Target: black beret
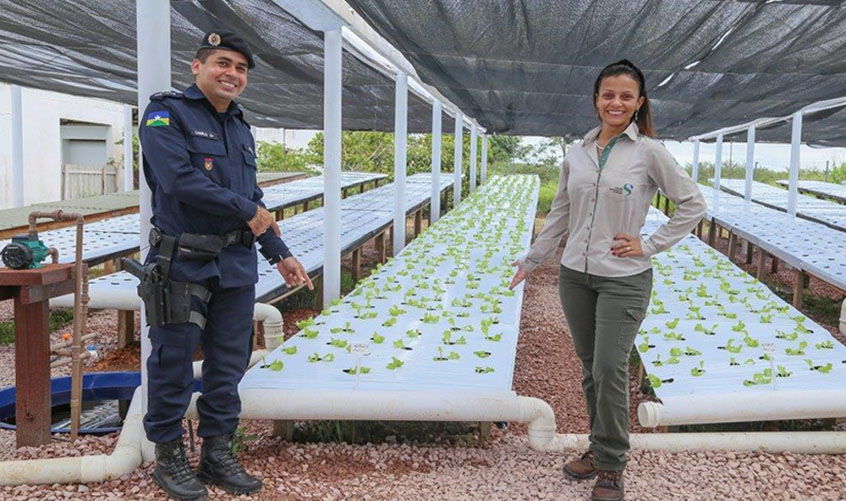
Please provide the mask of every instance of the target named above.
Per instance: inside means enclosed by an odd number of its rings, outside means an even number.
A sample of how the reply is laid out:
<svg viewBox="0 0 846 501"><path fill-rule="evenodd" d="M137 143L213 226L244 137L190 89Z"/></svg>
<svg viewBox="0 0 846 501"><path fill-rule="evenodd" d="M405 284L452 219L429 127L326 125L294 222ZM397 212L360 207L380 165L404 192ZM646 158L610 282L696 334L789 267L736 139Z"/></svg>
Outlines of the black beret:
<svg viewBox="0 0 846 501"><path fill-rule="evenodd" d="M220 49L229 50L241 53L247 60L249 69L253 69L255 65L251 50L248 44L240 37L232 32L220 31L210 31L204 35L198 50L203 49Z"/></svg>

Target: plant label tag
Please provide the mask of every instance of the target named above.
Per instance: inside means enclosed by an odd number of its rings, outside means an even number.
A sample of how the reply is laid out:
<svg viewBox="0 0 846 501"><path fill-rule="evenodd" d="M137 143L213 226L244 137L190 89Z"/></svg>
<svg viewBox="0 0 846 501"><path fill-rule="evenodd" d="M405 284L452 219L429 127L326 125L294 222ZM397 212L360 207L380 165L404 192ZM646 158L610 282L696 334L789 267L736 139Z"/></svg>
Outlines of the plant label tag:
<svg viewBox="0 0 846 501"><path fill-rule="evenodd" d="M351 343L350 346L351 353L359 357L366 356L370 355L369 347L369 343Z"/></svg>
<svg viewBox="0 0 846 501"><path fill-rule="evenodd" d="M777 385L776 381L777 377L775 363L775 343L761 343L764 353L768 356L770 364L771 383L774 390L776 389Z"/></svg>

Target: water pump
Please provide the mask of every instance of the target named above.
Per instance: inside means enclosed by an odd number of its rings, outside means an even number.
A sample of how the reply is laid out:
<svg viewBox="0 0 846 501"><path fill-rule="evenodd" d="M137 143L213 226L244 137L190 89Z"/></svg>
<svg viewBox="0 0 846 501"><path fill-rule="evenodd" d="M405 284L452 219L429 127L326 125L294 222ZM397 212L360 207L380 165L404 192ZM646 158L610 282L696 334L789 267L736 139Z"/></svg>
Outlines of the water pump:
<svg viewBox="0 0 846 501"><path fill-rule="evenodd" d="M28 269L39 268L41 264L49 255L48 248L38 237L37 234L24 234L22 235L14 236L11 243L6 246L0 251L0 255L5 266L14 269Z"/></svg>

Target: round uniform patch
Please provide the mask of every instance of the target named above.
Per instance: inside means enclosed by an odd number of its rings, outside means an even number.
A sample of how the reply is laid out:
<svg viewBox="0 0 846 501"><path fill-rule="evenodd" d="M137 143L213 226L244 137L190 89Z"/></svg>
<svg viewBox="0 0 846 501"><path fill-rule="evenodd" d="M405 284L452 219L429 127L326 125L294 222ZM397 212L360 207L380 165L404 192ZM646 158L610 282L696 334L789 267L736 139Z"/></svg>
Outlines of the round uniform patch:
<svg viewBox="0 0 846 501"><path fill-rule="evenodd" d="M209 171L213 169L213 158L208 157L204 159L204 166L205 170Z"/></svg>
<svg viewBox="0 0 846 501"><path fill-rule="evenodd" d="M221 38L219 34L215 33L211 33L208 38L208 43L213 46L218 46L221 42Z"/></svg>

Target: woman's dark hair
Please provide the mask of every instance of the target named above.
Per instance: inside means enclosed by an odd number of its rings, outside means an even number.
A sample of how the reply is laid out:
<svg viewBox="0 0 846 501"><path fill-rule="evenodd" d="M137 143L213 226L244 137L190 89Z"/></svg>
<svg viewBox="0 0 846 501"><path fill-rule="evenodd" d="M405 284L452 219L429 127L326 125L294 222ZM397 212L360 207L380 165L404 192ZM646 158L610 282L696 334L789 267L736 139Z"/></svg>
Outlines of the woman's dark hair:
<svg viewBox="0 0 846 501"><path fill-rule="evenodd" d="M632 120L637 122L640 133L650 137L654 137L655 133L652 120L650 105L645 86L645 79L643 73L634 64L627 60L623 59L607 66L601 71L596 80L594 86L594 107L599 93L600 86L603 79L607 77L622 75L628 75L638 83L639 96L644 98L644 101L635 115L638 118Z"/></svg>

